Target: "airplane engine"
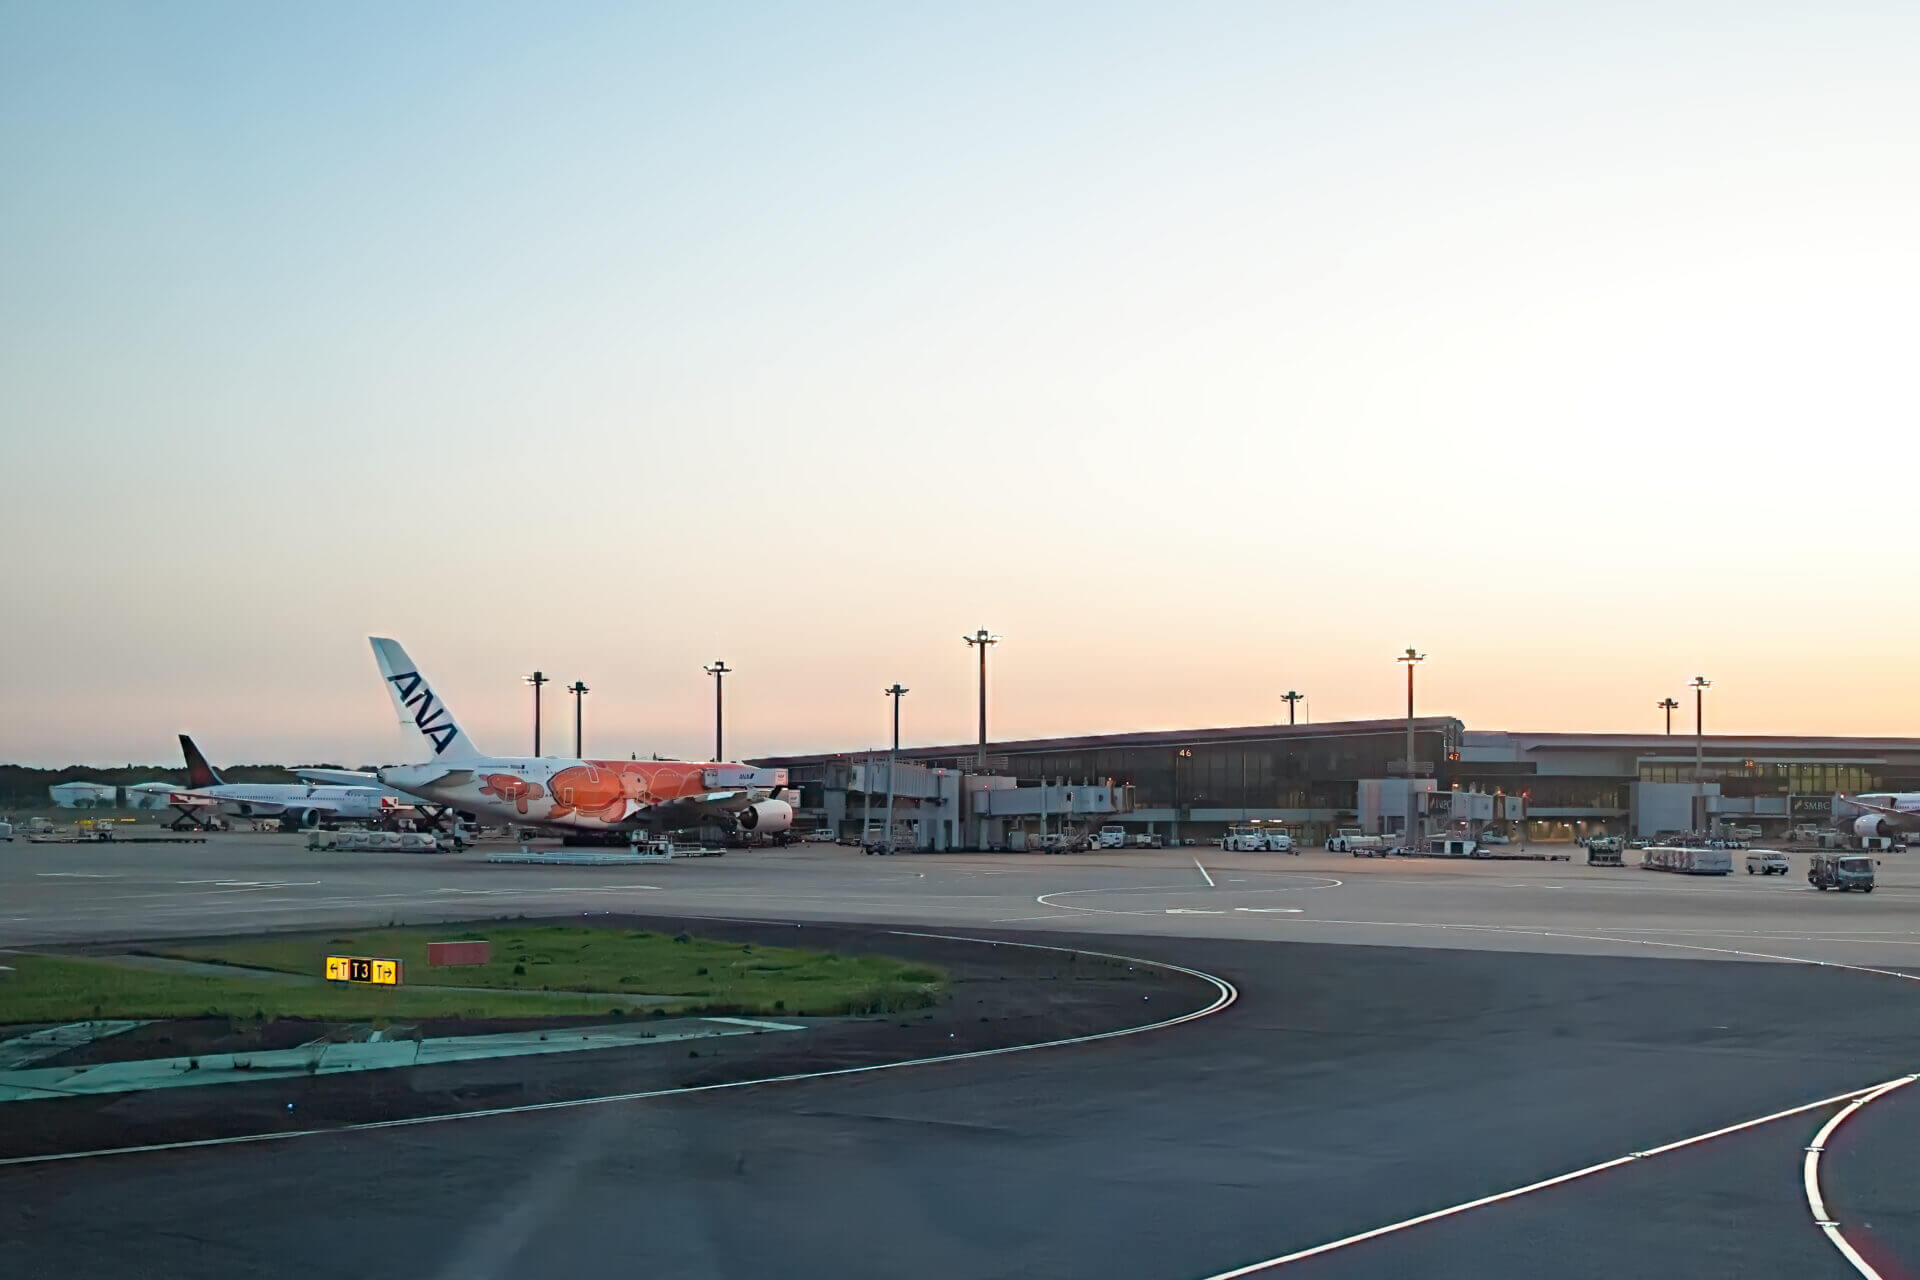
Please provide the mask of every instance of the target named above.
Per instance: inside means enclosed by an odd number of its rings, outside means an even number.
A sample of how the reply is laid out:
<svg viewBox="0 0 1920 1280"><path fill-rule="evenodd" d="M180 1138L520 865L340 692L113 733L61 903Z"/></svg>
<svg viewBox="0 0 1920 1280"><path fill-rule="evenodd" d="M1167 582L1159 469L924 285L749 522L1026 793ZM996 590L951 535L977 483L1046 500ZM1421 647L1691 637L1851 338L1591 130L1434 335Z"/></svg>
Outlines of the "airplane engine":
<svg viewBox="0 0 1920 1280"><path fill-rule="evenodd" d="M1852 829L1855 836L1862 837L1892 836L1892 829L1883 817L1876 815L1868 814L1855 819Z"/></svg>
<svg viewBox="0 0 1920 1280"><path fill-rule="evenodd" d="M770 799L754 803L735 815L742 830L759 834L772 835L787 831L792 825L793 811L792 806L784 800Z"/></svg>
<svg viewBox="0 0 1920 1280"><path fill-rule="evenodd" d="M283 830L293 831L308 830L318 827L321 815L319 810L310 808L287 808L282 813L280 819Z"/></svg>

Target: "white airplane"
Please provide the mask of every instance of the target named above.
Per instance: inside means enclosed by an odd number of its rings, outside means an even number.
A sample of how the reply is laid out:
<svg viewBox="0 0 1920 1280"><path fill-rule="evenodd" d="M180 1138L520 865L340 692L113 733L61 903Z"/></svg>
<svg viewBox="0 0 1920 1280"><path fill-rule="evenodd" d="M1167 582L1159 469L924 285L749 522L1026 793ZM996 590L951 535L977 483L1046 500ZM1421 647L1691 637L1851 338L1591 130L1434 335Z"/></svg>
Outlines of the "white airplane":
<svg viewBox="0 0 1920 1280"><path fill-rule="evenodd" d="M603 833L666 831L721 819L751 833L774 835L790 829L794 810L779 794L787 785L787 771L723 762L626 761L541 757L498 757L483 754L459 726L401 646L391 639L370 638L377 664L399 716L403 740L430 750L427 763L385 766L376 771L384 784L428 801L511 824Z"/></svg>
<svg viewBox="0 0 1920 1280"><path fill-rule="evenodd" d="M278 818L284 830L312 829L328 818L360 820L389 816L406 806L404 801L379 783L362 786L317 785L313 783L225 783L186 733L179 735L189 774L187 787L169 794L169 804L186 819L203 822L210 812L239 816Z"/></svg>
<svg viewBox="0 0 1920 1280"><path fill-rule="evenodd" d="M1897 793L1865 793L1851 796L1843 795L1836 798L1834 816L1841 828L1849 828L1855 836L1865 837L1882 836L1890 837L1903 832L1920 830L1920 792L1901 792Z"/></svg>

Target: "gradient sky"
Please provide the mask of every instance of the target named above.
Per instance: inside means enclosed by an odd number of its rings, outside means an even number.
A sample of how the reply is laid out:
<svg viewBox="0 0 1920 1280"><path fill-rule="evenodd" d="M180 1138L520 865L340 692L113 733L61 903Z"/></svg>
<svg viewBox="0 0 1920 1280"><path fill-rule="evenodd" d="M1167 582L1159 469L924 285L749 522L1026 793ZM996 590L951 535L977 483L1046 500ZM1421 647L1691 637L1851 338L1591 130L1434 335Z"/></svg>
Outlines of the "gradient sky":
<svg viewBox="0 0 1920 1280"><path fill-rule="evenodd" d="M1920 734L1910 544L1920 287L1920 7L1893 4L493 5L0 3L0 532L0 761L172 761L185 728L218 760L394 759L401 749L364 637L402 638L486 750L527 750L527 670L588 681L589 750L703 754L710 743L711 658L729 661L730 754L865 747L885 738L888 682L905 682L909 742L971 739L974 667L961 633L995 628L994 730L1016 736L1284 720L1283 690L1307 691L1315 720L1399 714L1403 646L1426 650L1420 707L1485 729L1648 730L1696 671L1711 676L1709 729ZM548 741L570 741L570 715L557 697Z"/></svg>

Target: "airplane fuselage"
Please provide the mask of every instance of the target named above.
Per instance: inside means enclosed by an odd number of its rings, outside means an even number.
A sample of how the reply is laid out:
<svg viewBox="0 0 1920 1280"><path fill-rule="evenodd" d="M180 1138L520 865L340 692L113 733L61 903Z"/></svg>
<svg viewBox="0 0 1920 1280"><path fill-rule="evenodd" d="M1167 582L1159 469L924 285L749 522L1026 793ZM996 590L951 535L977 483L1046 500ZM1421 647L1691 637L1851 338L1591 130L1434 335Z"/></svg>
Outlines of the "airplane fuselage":
<svg viewBox="0 0 1920 1280"><path fill-rule="evenodd" d="M766 795L766 788L784 782L771 771L730 763L596 760L540 757L478 757L465 760L382 767L378 772L382 782L401 791L507 823L596 831L654 827L677 809L690 825L705 813Z"/></svg>
<svg viewBox="0 0 1920 1280"><path fill-rule="evenodd" d="M208 786L180 788L174 795L197 800L214 802L223 813L241 816L273 816L289 810L310 810L343 818L369 818L379 816L393 805L382 801L390 794L380 787L312 786L300 784L222 783Z"/></svg>

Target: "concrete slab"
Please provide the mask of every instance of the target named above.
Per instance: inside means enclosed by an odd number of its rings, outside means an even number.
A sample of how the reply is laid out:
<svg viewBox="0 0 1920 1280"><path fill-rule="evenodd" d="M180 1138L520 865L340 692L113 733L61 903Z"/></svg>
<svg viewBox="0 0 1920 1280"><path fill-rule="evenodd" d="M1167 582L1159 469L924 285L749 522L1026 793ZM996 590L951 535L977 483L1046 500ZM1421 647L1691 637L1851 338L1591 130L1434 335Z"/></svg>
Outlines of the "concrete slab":
<svg viewBox="0 0 1920 1280"><path fill-rule="evenodd" d="M143 1020L97 1020L48 1027L0 1041L0 1071L10 1071L83 1045L145 1025Z"/></svg>
<svg viewBox="0 0 1920 1280"><path fill-rule="evenodd" d="M663 1020L648 1026L611 1025L428 1039L309 1045L293 1049L112 1062L96 1065L0 1070L0 1103L168 1088L242 1083L258 1080L433 1065L476 1059L640 1047L711 1038L806 1030L800 1024L733 1018Z"/></svg>

